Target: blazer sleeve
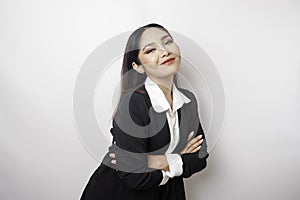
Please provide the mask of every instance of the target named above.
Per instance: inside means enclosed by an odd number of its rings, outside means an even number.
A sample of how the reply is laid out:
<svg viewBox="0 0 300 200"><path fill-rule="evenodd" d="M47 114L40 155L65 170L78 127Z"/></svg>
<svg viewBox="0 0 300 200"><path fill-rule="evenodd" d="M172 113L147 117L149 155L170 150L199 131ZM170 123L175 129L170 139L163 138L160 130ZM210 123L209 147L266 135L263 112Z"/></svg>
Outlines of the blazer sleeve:
<svg viewBox="0 0 300 200"><path fill-rule="evenodd" d="M181 156L183 164L183 172L181 176L185 178L187 178L200 171L206 168L207 164L207 159L209 155L208 151L207 150L207 144L205 135L201 125L198 112L198 108L197 101L194 95L190 92L188 92L188 96L190 97L192 102L190 110L191 109L192 110L190 118L190 126L195 132L196 133L194 137L199 136L197 135L202 135L203 142L202 142L200 150L194 153L182 154Z"/></svg>
<svg viewBox="0 0 300 200"><path fill-rule="evenodd" d="M148 148L147 145L148 139L147 137L146 126L149 120L147 117L148 110L144 97L140 94L133 93L132 97L126 96L121 100L113 121L113 126L111 129L115 142L116 163L117 173L120 179L128 188L136 190L151 190L157 188L160 184L163 178L162 170L156 170L148 168L147 163Z"/></svg>

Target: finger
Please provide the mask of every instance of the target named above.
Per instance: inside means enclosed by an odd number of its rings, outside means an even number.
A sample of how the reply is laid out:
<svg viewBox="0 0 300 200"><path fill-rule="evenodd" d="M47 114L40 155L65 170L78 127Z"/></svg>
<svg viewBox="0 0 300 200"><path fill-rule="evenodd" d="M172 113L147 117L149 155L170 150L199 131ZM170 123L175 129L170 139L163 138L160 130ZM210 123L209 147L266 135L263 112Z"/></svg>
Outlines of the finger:
<svg viewBox="0 0 300 200"><path fill-rule="evenodd" d="M197 138L201 139L203 135L198 135Z"/></svg>
<svg viewBox="0 0 300 200"><path fill-rule="evenodd" d="M202 135L198 135L197 137L193 138L190 142L190 144L196 143L198 141L202 138Z"/></svg>
<svg viewBox="0 0 300 200"><path fill-rule="evenodd" d="M194 131L191 131L193 132L189 132L191 133L189 134L187 142L188 142L184 148L181 152L181 154L188 153L192 150L188 148L192 147L190 146L192 145L198 141L203 136L201 135L200 135L193 139L192 138L194 134Z"/></svg>
<svg viewBox="0 0 300 200"><path fill-rule="evenodd" d="M201 146L199 146L190 153L194 153L200 150Z"/></svg>
<svg viewBox="0 0 300 200"><path fill-rule="evenodd" d="M190 132L190 133L188 137L188 140L186 141L190 141L194 134L194 131Z"/></svg>
<svg viewBox="0 0 300 200"><path fill-rule="evenodd" d="M108 155L112 158L115 158L115 153L111 153Z"/></svg>
<svg viewBox="0 0 300 200"><path fill-rule="evenodd" d="M202 135L200 135L194 138L187 144L187 148L188 148L199 141L202 137Z"/></svg>
<svg viewBox="0 0 300 200"><path fill-rule="evenodd" d="M190 152L192 151L200 145L202 144L203 140L204 139L199 140L199 139L195 140L194 139L193 143L189 144L191 145L186 149Z"/></svg>
<svg viewBox="0 0 300 200"><path fill-rule="evenodd" d="M116 160L111 160L112 165L113 164L116 164Z"/></svg>
<svg viewBox="0 0 300 200"><path fill-rule="evenodd" d="M203 140L204 139L200 140L192 145L191 145L190 149L192 150L196 148L202 144Z"/></svg>
<svg viewBox="0 0 300 200"><path fill-rule="evenodd" d="M181 151L181 154L188 153L187 151L188 147L186 144L185 148Z"/></svg>

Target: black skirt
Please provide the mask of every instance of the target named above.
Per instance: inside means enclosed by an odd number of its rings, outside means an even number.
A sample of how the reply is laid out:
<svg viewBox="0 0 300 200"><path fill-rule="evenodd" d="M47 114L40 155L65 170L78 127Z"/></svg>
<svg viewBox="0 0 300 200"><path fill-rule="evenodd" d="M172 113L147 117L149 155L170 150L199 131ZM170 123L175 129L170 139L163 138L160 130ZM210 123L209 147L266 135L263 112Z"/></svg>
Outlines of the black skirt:
<svg viewBox="0 0 300 200"><path fill-rule="evenodd" d="M95 171L90 178L81 196L80 200L121 200L125 199L128 200L185 200L184 184L182 178L183 177L176 177L169 179L167 183L154 189L150 190L134 190L126 187L119 178L116 170L101 163L101 164Z"/></svg>

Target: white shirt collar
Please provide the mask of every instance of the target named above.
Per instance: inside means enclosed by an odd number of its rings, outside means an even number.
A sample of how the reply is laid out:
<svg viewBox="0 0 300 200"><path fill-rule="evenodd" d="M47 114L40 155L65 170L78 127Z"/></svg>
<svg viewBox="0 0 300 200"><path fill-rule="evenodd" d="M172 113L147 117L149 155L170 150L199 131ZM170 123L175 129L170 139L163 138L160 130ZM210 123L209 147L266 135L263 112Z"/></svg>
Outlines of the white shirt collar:
<svg viewBox="0 0 300 200"><path fill-rule="evenodd" d="M151 103L154 110L159 113L165 111L169 109L171 110L170 106L163 92L156 83L152 81L148 76L145 81L145 88L150 98ZM173 112L177 110L182 107L184 103L189 103L191 100L178 90L174 83L173 83L172 87L173 93Z"/></svg>

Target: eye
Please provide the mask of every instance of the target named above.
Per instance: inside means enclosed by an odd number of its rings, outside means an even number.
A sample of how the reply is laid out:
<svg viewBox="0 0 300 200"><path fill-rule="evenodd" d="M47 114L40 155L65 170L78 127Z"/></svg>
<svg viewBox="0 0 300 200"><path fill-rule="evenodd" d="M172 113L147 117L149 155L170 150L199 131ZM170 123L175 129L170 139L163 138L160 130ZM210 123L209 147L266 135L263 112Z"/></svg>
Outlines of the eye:
<svg viewBox="0 0 300 200"><path fill-rule="evenodd" d="M147 49L146 54L148 54L154 51L156 49L154 48L148 50Z"/></svg>
<svg viewBox="0 0 300 200"><path fill-rule="evenodd" d="M166 41L165 45L168 44L172 43L174 41L170 39Z"/></svg>

